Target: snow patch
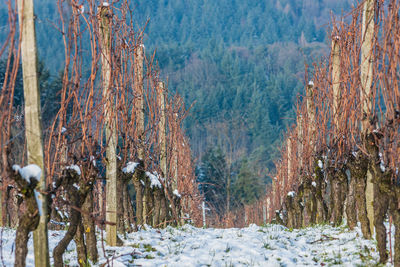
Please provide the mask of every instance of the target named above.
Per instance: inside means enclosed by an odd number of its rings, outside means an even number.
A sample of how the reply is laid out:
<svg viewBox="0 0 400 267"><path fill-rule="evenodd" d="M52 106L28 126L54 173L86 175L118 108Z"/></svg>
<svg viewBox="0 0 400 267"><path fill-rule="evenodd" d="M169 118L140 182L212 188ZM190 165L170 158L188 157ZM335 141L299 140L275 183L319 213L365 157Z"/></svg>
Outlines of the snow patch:
<svg viewBox="0 0 400 267"><path fill-rule="evenodd" d="M313 181L312 184L313 187L316 187L317 185L315 181Z"/></svg>
<svg viewBox="0 0 400 267"><path fill-rule="evenodd" d="M108 2L104 2L103 1L102 6L107 7L109 6L109 3Z"/></svg>
<svg viewBox="0 0 400 267"><path fill-rule="evenodd" d="M81 175L81 171L79 166L77 165L69 165L71 166L67 166L66 169L70 169L75 170L75 171L79 176Z"/></svg>
<svg viewBox="0 0 400 267"><path fill-rule="evenodd" d="M62 133L66 132L68 130L64 127L62 127L61 132Z"/></svg>
<svg viewBox="0 0 400 267"><path fill-rule="evenodd" d="M35 164L30 164L22 168L18 165L14 165L12 166L13 170L17 172L18 171L22 178L26 180L29 184L30 182L30 178L34 178L35 179L39 182L41 178L42 169L37 165Z"/></svg>
<svg viewBox="0 0 400 267"><path fill-rule="evenodd" d="M323 164L321 160L318 160L318 165L320 169L323 169Z"/></svg>
<svg viewBox="0 0 400 267"><path fill-rule="evenodd" d="M173 194L179 198L181 198L181 195L179 193L177 189L176 188L173 192Z"/></svg>
<svg viewBox="0 0 400 267"><path fill-rule="evenodd" d="M213 228L197 228L190 225L185 225L179 228L168 227L164 229L157 229L147 226L134 233L128 234L124 237L120 236L126 245L121 247L112 247L105 245L105 250L112 255L108 258L110 266L132 266L132 257L135 256L134 264L140 266L281 266L321 266L335 263L339 266L376 266L380 259L373 240L366 240L362 238L361 230L358 226L354 231L341 227L335 228L328 225L310 227L302 229L289 229L280 225L257 226L253 224L248 227L242 228L217 229ZM2 236L3 264L7 266L14 266L15 230L7 228L2 228ZM72 266L78 266L75 242L71 242L63 256L64 260ZM49 231L49 250L51 256L55 247L64 236L66 231ZM28 246L27 266L34 266L33 238L30 238ZM99 263L95 266L107 265L107 260L103 253L99 253ZM98 249L102 244L100 233L98 233ZM392 234L392 245L394 242L394 235ZM395 229L392 225L392 233ZM368 257L364 257L367 252Z"/></svg>
<svg viewBox="0 0 400 267"><path fill-rule="evenodd" d="M79 11L81 14L84 13L85 9L84 5L80 5L79 7Z"/></svg>
<svg viewBox="0 0 400 267"><path fill-rule="evenodd" d="M380 168L383 173L384 171L385 173L386 169L385 165L381 162L380 164Z"/></svg>
<svg viewBox="0 0 400 267"><path fill-rule="evenodd" d="M125 173L134 173L134 172L136 168L139 164L140 163L132 162L128 162L126 167L125 167L121 170Z"/></svg>
<svg viewBox="0 0 400 267"><path fill-rule="evenodd" d="M286 195L293 198L295 196L295 192L293 191L291 191Z"/></svg>
<svg viewBox="0 0 400 267"><path fill-rule="evenodd" d="M314 83L311 79L308 83L309 86L314 86Z"/></svg>
<svg viewBox="0 0 400 267"><path fill-rule="evenodd" d="M380 168L382 172L385 172L386 170L385 163L384 165L383 157L382 153L379 153L380 163Z"/></svg>
<svg viewBox="0 0 400 267"><path fill-rule="evenodd" d="M96 160L94 156L90 156L90 160L92 163L95 168L96 166Z"/></svg>
<svg viewBox="0 0 400 267"><path fill-rule="evenodd" d="M149 177L151 183L150 186L152 188L156 187L161 188L162 188L162 186L159 179L162 177L159 177L158 173L157 172L149 173L151 172L146 172L146 176Z"/></svg>
<svg viewBox="0 0 400 267"><path fill-rule="evenodd" d="M75 183L73 185L78 191L80 188L80 186Z"/></svg>

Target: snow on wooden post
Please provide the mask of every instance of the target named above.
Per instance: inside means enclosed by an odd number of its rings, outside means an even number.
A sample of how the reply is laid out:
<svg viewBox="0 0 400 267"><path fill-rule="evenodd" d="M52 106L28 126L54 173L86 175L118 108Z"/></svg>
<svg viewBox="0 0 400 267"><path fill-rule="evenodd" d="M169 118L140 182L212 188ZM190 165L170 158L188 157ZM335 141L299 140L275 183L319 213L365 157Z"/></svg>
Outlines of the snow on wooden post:
<svg viewBox="0 0 400 267"><path fill-rule="evenodd" d="M106 140L107 144L106 151L106 221L109 222L106 226L107 240L107 244L111 246L117 246L117 178L116 143L116 125L114 117L114 98L112 92L110 91L111 83L111 27L110 29L112 14L108 5L104 5L98 8L100 27L101 55L102 73L103 100L104 102Z"/></svg>
<svg viewBox="0 0 400 267"><path fill-rule="evenodd" d="M270 197L267 197L266 202L266 211L267 209L266 218L267 222L270 222L270 208L271 202Z"/></svg>
<svg viewBox="0 0 400 267"><path fill-rule="evenodd" d="M361 61L361 67L360 65L361 73L361 105L363 117L362 122L362 134L364 138L370 131L370 125L369 120L373 112L372 107L372 96L371 91L373 76L373 44L375 23L374 19L375 13L375 0L366 0L363 7L362 30ZM370 171L367 171L366 194L367 217L369 218L371 235L373 237L374 229L374 211L373 207L374 193L374 187Z"/></svg>
<svg viewBox="0 0 400 267"><path fill-rule="evenodd" d="M33 0L18 0L18 10L20 26L21 40L21 50L23 74L25 122L25 130L27 146L27 155L29 164L35 164L44 170L44 163L41 116L40 95L38 86L37 63L37 54L35 30L34 15L34 7ZM42 209L39 224L33 235L34 241L35 266L39 267L50 266L49 261L49 254L47 228L47 204L46 197L39 193L38 198L41 203ZM41 171L41 179L36 188L42 191L46 191L46 181L44 171Z"/></svg>

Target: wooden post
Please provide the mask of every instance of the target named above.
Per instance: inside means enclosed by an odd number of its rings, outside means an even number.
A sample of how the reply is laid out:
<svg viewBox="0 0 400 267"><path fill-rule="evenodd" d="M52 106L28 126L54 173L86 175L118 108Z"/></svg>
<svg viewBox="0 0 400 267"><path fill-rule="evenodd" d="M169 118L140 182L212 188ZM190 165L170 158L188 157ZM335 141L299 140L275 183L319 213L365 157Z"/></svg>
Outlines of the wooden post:
<svg viewBox="0 0 400 267"><path fill-rule="evenodd" d="M205 202L203 199L202 206L202 211L203 223L203 227L206 227L206 213L205 206Z"/></svg>
<svg viewBox="0 0 400 267"><path fill-rule="evenodd" d="M46 191L46 181L44 167L43 145L42 134L41 114L40 95L38 86L37 63L37 54L35 30L34 15L34 7L33 0L18 0L18 10L20 26L20 32L22 36L21 43L21 50L23 74L24 95L25 107L25 130L27 146L27 155L29 164L35 164L41 168L41 179L37 186L38 190ZM39 194L39 200L42 209L39 224L33 234L34 244L35 267L45 267L50 266L49 261L49 253L47 229L47 216L48 214L46 196Z"/></svg>
<svg viewBox="0 0 400 267"><path fill-rule="evenodd" d="M137 154L141 168L138 168L133 175L133 183L135 187L136 193L136 224L141 225L147 222L147 213L146 192L142 192L143 188L142 181L144 175L145 165L145 151L144 147L145 141L144 106L144 97L143 74L144 50L145 48L140 39L135 50L134 65L134 72L135 76L134 85L134 94L135 98L134 103L134 107L132 111L132 118L135 118L136 122L136 130L138 141Z"/></svg>
<svg viewBox="0 0 400 267"><path fill-rule="evenodd" d="M159 132L160 155L160 166L163 173L162 175L166 178L168 174L167 171L167 165L166 144L166 126L165 105L165 91L164 84L163 82L159 82L158 87L158 99L159 103L158 103L160 110Z"/></svg>
<svg viewBox="0 0 400 267"><path fill-rule="evenodd" d="M367 0L364 4L363 8L362 31L361 60L361 99L363 119L362 122L362 134L364 139L370 131L370 126L369 119L373 113L372 106L372 98L371 91L373 76L373 44L375 23L374 18L375 14L375 0ZM374 230L374 211L373 207L374 195L374 185L372 181L372 176L369 170L367 171L366 192L366 198L367 214L370 224L371 237L373 236Z"/></svg>
<svg viewBox="0 0 400 267"><path fill-rule="evenodd" d="M303 137L303 118L301 114L300 114L297 119L297 134L298 138L297 147L299 164L300 168L302 168L303 162Z"/></svg>
<svg viewBox="0 0 400 267"><path fill-rule="evenodd" d="M263 213L263 224L265 225L267 221L267 214L266 207L263 202L262 208L263 210L262 209Z"/></svg>
<svg viewBox="0 0 400 267"><path fill-rule="evenodd" d="M341 98L340 85L340 77L341 73L340 66L341 63L340 58L340 51L339 42L340 38L339 36L335 36L332 40L332 77L333 99L333 108L332 112L333 112L334 123L337 129L339 129L338 120L338 112Z"/></svg>
<svg viewBox="0 0 400 267"><path fill-rule="evenodd" d="M308 122L309 126L308 133L309 139L310 137L309 143L312 150L314 152L316 148L315 149L314 144L313 137L315 137L315 110L313 98L314 96L314 85L313 81L310 81L307 86L306 95L306 102L307 108Z"/></svg>
<svg viewBox="0 0 400 267"><path fill-rule="evenodd" d="M244 207L244 212L245 214L244 213L245 226L248 226L248 209L246 205Z"/></svg>
<svg viewBox="0 0 400 267"><path fill-rule="evenodd" d="M167 181L168 172L167 167L166 138L166 126L165 103L165 88L163 82L159 82L157 87L158 101L158 106L160 110L159 133L158 135L160 148L160 166L162 173L162 175L165 179ZM166 204L166 200L164 196L163 202L164 208L161 208L161 219L163 223L164 227L166 227L166 215L167 211ZM168 185L166 182L165 185L164 191L166 194L166 196L169 196L168 189ZM174 204L172 199L170 199L170 205L174 210Z"/></svg>
<svg viewBox="0 0 400 267"><path fill-rule="evenodd" d="M144 49L144 45L141 43L139 43L136 49L135 53L134 64L135 80L134 85L135 101L134 116L136 119L136 130L138 134L139 143L138 150L138 156L140 160L144 160L145 155L144 146L144 140L145 142L144 134L145 130L144 125L144 106L143 73Z"/></svg>
<svg viewBox="0 0 400 267"><path fill-rule="evenodd" d="M279 189L280 195L280 205L283 205L284 201L284 192L286 184L285 183L285 178L286 177L282 176L279 182L278 181L279 185L280 191Z"/></svg>
<svg viewBox="0 0 400 267"><path fill-rule="evenodd" d="M287 183L288 185L292 185L292 180L293 176L292 171L292 139L289 135L289 137L287 140L287 159L288 163L287 164Z"/></svg>
<svg viewBox="0 0 400 267"><path fill-rule="evenodd" d="M111 84L111 23L112 14L110 9L107 5L99 7L100 36L102 53L101 52L102 75L103 97L104 102L106 140L107 144L106 151L106 221L110 223L106 225L107 240L107 244L111 246L117 246L117 172L116 149L116 124L114 116L114 96L110 90Z"/></svg>
<svg viewBox="0 0 400 267"><path fill-rule="evenodd" d="M178 140L177 130L178 128L178 113L176 113L174 114L175 118L175 123L176 127L174 139L173 155L174 155L173 159L174 173L172 181L172 190L177 190L178 188Z"/></svg>

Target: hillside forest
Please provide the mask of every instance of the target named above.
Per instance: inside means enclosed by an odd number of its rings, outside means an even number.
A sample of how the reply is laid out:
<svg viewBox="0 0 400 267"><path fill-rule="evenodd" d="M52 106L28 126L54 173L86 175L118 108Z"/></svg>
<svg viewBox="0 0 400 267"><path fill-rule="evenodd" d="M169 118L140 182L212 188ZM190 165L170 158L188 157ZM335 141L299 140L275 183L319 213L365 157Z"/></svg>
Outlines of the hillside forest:
<svg viewBox="0 0 400 267"><path fill-rule="evenodd" d="M1 7L2 15L0 57L1 61L0 124L1 227L15 228L15 266L25 266L30 235L32 231L36 266L64 266L64 255L72 241L76 246L77 260L80 266L99 262L99 239L104 252L104 241L110 247L122 246L127 233L153 228L180 227L188 223L198 227L242 227L251 224L281 223L289 231L318 224L343 225L353 230L360 226L363 239L375 239L380 263L386 264L390 258L396 266L400 265L400 230L394 233L394 251L387 249L387 238L392 241L392 225L396 231L400 227L399 198L399 87L400 1L366 0L352 5L347 1L267 1L258 3L167 1L142 2L118 1L44 1L39 4L31 0L11 0ZM64 235L53 249L49 250L49 228Z"/></svg>
<svg viewBox="0 0 400 267"><path fill-rule="evenodd" d="M129 19L134 31L144 29L143 38L147 58L153 57L161 76L167 82L170 93L177 93L182 97L189 112L182 124L190 143L198 181L209 205L218 207L222 214L228 209L255 202L255 198L265 193L265 186L252 187L251 183L242 188L246 181L254 181L257 186L271 183L271 174L275 169L274 161L279 157L279 146L282 142L282 133L295 120L295 104L301 99L305 73L304 65L328 54L327 35L331 16L346 13L353 3L349 0L301 1L286 0L253 2L249 1L153 1L129 1L131 13ZM59 107L60 97L59 92L65 60L62 35L60 28L60 13L56 1L42 0L35 8L42 110L44 123L50 122ZM90 41L82 41L80 52L83 60L82 77L90 75ZM14 103L17 107L23 101L22 74L18 73ZM6 39L7 9L3 4L0 8L0 23L4 30L0 30L0 39ZM62 8L63 16L68 17L73 10ZM3 59L0 66L3 74L7 63ZM89 36L83 31L83 40L88 40ZM232 201L227 201L227 196L233 194ZM89 9L83 2L85 14ZM247 174L239 176L240 170Z"/></svg>

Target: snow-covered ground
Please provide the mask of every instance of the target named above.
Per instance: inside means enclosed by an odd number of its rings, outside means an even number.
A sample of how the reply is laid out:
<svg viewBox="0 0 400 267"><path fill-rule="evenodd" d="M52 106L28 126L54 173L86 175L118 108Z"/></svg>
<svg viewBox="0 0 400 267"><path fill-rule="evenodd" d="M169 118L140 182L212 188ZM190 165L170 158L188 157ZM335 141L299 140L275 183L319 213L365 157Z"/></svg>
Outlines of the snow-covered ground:
<svg viewBox="0 0 400 267"><path fill-rule="evenodd" d="M97 243L101 257L98 266L103 265L108 260L111 266L239 266L329 266L333 265L346 266L368 266L375 265L379 258L375 248L375 241L364 240L359 229L351 231L346 227L317 226L298 230L292 230L279 225L256 226L252 225L246 228L217 229L211 228L201 229L188 225L178 228L167 227L161 230L149 228L130 234L123 238L124 247L110 247L106 246L102 250L102 242ZM14 246L15 230L2 228L1 233L1 254L0 265L13 266L14 258ZM72 241L64 256L65 265L73 266L77 265L75 246ZM49 235L51 252L64 233L63 231L50 231ZM34 266L32 238L29 244L29 252L27 260L27 266Z"/></svg>

